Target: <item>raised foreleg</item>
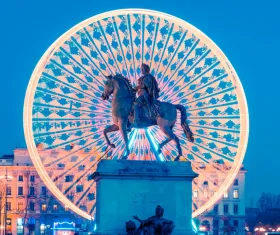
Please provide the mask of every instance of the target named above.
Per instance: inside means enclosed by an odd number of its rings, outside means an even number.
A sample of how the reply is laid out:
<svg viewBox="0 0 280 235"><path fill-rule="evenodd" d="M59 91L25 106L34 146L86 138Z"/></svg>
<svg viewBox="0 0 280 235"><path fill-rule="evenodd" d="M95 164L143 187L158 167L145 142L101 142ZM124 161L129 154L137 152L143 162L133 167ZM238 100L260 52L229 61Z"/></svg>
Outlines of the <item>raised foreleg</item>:
<svg viewBox="0 0 280 235"><path fill-rule="evenodd" d="M106 127L103 132L107 145L112 148L115 148L115 145L111 143L107 134L111 132L118 131L119 129L119 127L115 124L112 125L107 127Z"/></svg>

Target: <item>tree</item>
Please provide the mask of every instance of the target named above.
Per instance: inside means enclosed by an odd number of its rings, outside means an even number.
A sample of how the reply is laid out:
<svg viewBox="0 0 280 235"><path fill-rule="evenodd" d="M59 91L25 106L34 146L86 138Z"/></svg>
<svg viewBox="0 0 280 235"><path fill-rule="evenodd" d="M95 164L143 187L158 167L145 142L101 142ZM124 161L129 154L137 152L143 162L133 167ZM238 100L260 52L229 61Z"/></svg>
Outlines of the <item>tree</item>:
<svg viewBox="0 0 280 235"><path fill-rule="evenodd" d="M258 208L261 213L263 213L270 209L280 208L280 194L276 195L278 194L266 193L262 193L262 194L257 203Z"/></svg>
<svg viewBox="0 0 280 235"><path fill-rule="evenodd" d="M4 217L2 217L2 210L4 215L4 213L6 204L6 199L5 201L6 195L6 188L2 181L0 181L0 227L1 227L3 223L4 226Z"/></svg>

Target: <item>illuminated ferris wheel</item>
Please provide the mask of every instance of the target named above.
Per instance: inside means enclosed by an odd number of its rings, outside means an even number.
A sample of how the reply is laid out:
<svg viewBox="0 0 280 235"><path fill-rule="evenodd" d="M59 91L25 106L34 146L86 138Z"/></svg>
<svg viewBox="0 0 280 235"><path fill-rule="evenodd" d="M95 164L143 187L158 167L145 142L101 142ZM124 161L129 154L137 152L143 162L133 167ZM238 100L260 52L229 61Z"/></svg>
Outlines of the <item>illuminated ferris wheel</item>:
<svg viewBox="0 0 280 235"><path fill-rule="evenodd" d="M193 169L200 175L193 183L193 189L196 193L193 198L193 218L211 208L232 183L241 166L247 146L248 132L248 113L245 95L238 77L229 61L216 44L195 27L180 19L160 12L138 9L128 9L108 12L90 18L73 27L54 42L40 59L31 77L25 98L24 117L24 128L26 141L31 158L39 174L52 193L66 206L85 218L92 219L95 213L95 184L90 178L100 159L119 159L124 150L124 145L118 132L111 134L110 139L118 146L114 149L108 148L102 133L105 127L111 124L111 102L101 101L105 77L109 74L121 73L135 84L140 75L140 64L145 63L151 66L151 73L158 79L161 92L161 100L184 105L187 110L189 124L194 134L195 142L191 143L187 141L180 127L176 125L173 130L181 140L184 159L192 162ZM136 129L131 132L129 146L132 153L129 159L172 161L177 155L177 150L172 142L166 145L159 156L157 152L158 145L165 138L157 126L145 129ZM113 197L117 192L111 192Z"/></svg>

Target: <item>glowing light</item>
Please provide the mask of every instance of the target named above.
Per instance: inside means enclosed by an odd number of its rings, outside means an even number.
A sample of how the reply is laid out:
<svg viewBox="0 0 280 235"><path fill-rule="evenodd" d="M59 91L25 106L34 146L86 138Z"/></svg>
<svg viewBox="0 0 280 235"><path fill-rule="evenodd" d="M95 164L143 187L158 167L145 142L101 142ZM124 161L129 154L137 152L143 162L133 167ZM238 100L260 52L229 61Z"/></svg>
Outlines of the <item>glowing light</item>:
<svg viewBox="0 0 280 235"><path fill-rule="evenodd" d="M150 129L147 129L147 133L156 151L158 151L159 148L155 141L153 136L151 134L149 130ZM161 161L165 161L164 157L162 153L159 153L158 156L160 160Z"/></svg>
<svg viewBox="0 0 280 235"><path fill-rule="evenodd" d="M142 16L147 15L154 17L159 20L156 28L162 27L163 22L167 22L172 23L175 27L180 26L189 34L193 35L193 41L199 40L201 42L200 49L204 44L208 48L212 55L208 59L216 58L223 69L227 74L227 83L231 84L233 89L232 93L236 96L238 111L239 122L238 135L239 140L236 144L239 148L234 154L234 162L232 162L224 180L221 184L215 195L209 199L206 203L201 206L199 205L197 210L193 213L193 217L197 216L214 205L214 204L230 186L238 172L241 166L245 153L247 145L249 129L249 124L247 104L245 94L237 74L225 55L215 43L199 30L190 24L178 18L164 13L141 9L125 9L121 10L107 12L90 18L73 27L54 42L43 55L33 72L26 92L24 107L24 130L26 142L31 159L39 175L50 191L66 206L80 215L88 219L92 218L88 211L86 212L82 210L70 200L67 197L57 186L48 173L42 160L40 150L36 145L34 135L38 133L32 129L34 116L32 113L34 106L34 102L40 100L36 95L38 91L39 84L39 79L42 77L45 67L51 59L56 62L60 60L58 52L64 43L72 37L78 39L74 35L81 30L85 30L85 34L88 33L86 29L105 18L112 17L117 17L120 15L133 15L133 17L138 14ZM97 112L99 116L96 118L99 125L96 132L102 132L102 123L108 123L107 120L101 118L104 113ZM176 94L172 88L163 90L165 96L171 99L175 97L180 98L177 92ZM67 74L59 74L57 77L50 69L52 78L59 80L64 78L63 82L67 87ZM43 134L57 142L60 139L58 135L59 131L55 130L53 136L47 132ZM149 132L148 135L154 148L158 149L156 143L157 139ZM150 62L157 72L161 65L152 60ZM173 72L168 67L164 66L165 72L173 76L176 72L172 75ZM80 90L79 84L71 83L74 89L79 89L83 94L84 88ZM71 113L75 109L73 101L70 100L70 109ZM54 117L58 117L56 112L52 112L48 118L50 120ZM163 154L157 154L159 161L165 161ZM95 89L99 89L96 85L100 81L96 80L96 84L91 83L90 86L96 86ZM69 145L73 147L73 143L66 142L61 145ZM110 67L117 68L120 64L116 61L115 65ZM171 78L163 85L167 88ZM129 142L129 149L133 145L134 140ZM136 80L137 72L130 78ZM43 150L46 144L39 144ZM37 113L36 116L42 118L41 113ZM101 80L103 77L93 76ZM76 149L78 146L77 144L71 151ZM101 156L100 151L95 155ZM79 74L77 77L83 82ZM119 29L114 26L114 31ZM109 57L114 59L114 54ZM123 63L128 63L125 58ZM96 72L100 69L97 65ZM142 51L146 53L146 47ZM173 86L177 86L177 80ZM223 93L222 88L218 92ZM134 68L139 65L133 64ZM143 61L146 57L142 55ZM82 49L84 45L79 45ZM177 58L174 53L173 58ZM181 81L183 85L187 83ZM43 87L45 91L48 87ZM54 95L64 95L62 93ZM56 92L51 91L52 95ZM68 114L64 117L69 118ZM158 39L154 37L155 42ZM167 49L170 46L166 44ZM87 99L87 103L91 99ZM89 41L94 39L89 38ZM221 100L222 97L217 97ZM69 98L72 99L73 95ZM58 143L54 148L59 145ZM143 33L143 35L149 35ZM77 75L73 72L75 76ZM132 138L135 133L133 133ZM99 149L104 149L100 147Z"/></svg>
<svg viewBox="0 0 280 235"><path fill-rule="evenodd" d="M137 130L133 130L132 136L130 140L128 145L129 147L130 150L133 143L134 142L138 131Z"/></svg>
<svg viewBox="0 0 280 235"><path fill-rule="evenodd" d="M198 231L197 227L193 219L192 220L192 224L193 230L196 234Z"/></svg>
<svg viewBox="0 0 280 235"><path fill-rule="evenodd" d="M7 179L6 178L9 180L13 179L13 176L7 175L9 176L3 175L2 176L1 174L0 179L5 179L3 178Z"/></svg>

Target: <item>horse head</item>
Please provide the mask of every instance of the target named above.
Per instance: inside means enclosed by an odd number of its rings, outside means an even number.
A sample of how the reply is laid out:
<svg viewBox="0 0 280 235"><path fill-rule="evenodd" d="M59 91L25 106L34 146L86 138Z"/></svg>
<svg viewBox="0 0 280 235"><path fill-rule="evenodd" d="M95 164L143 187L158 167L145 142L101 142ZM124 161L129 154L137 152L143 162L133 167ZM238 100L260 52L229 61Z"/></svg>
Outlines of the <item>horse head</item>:
<svg viewBox="0 0 280 235"><path fill-rule="evenodd" d="M113 79L113 75L108 75L110 76L105 76L107 80L105 81L104 86L104 90L101 97L104 100L108 100L110 96L113 92L114 90Z"/></svg>

